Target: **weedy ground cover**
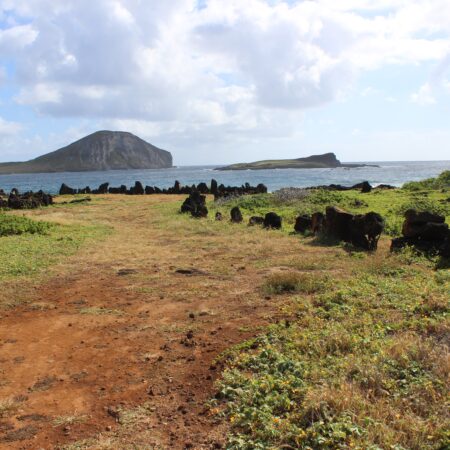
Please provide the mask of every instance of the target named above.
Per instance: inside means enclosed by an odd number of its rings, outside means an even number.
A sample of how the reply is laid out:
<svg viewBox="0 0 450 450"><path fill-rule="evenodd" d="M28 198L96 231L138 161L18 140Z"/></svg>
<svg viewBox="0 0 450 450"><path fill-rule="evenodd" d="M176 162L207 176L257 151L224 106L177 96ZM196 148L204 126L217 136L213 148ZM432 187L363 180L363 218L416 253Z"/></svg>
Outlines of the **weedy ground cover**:
<svg viewBox="0 0 450 450"><path fill-rule="evenodd" d="M327 284L327 289L300 293L295 289L273 291L291 298L285 305L286 321L272 326L248 346L242 345L226 354L227 367L217 387L217 405L221 415L229 420L231 426L228 447L238 449L269 449L288 448L311 449L444 449L449 442L447 399L450 356L448 348L450 276L448 270L434 271L431 260L411 256L378 254L354 258L349 254L337 264L346 268ZM318 254L319 266L322 259L330 264L329 257Z"/></svg>
<svg viewBox="0 0 450 450"><path fill-rule="evenodd" d="M51 226L49 223L41 222L34 221L25 217L22 217L13 215L9 215L5 213L0 213L0 237L16 235L29 234L46 234L50 230Z"/></svg>

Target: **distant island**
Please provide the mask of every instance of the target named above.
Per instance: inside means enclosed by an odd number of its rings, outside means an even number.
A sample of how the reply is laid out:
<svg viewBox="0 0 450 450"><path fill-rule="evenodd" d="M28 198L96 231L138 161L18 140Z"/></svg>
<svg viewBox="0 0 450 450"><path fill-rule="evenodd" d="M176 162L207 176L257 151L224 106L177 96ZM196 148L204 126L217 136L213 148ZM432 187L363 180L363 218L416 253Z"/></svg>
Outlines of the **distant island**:
<svg viewBox="0 0 450 450"><path fill-rule="evenodd" d="M26 162L0 163L0 174L23 173L77 172L88 171L122 170L133 169L156 169L172 167L173 162L171 153L156 147L129 132L107 131L98 131L60 149Z"/></svg>
<svg viewBox="0 0 450 450"><path fill-rule="evenodd" d="M214 169L223 171L230 170L252 170L275 169L301 169L324 168L345 168L368 167L379 167L375 165L359 164L346 164L339 161L334 153L327 153L319 155L314 155L307 157L295 159L275 160L265 160L249 163L238 163Z"/></svg>

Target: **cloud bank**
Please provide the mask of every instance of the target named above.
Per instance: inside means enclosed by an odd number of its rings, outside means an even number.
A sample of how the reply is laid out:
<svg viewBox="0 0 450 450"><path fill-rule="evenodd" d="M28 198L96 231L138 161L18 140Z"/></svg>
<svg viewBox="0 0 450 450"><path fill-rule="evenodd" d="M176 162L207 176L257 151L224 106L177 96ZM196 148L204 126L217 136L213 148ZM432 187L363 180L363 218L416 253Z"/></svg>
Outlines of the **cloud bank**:
<svg viewBox="0 0 450 450"><path fill-rule="evenodd" d="M418 85L409 100L421 105L432 105L437 88L448 93L448 62L450 58L450 2L446 0L325 0L292 2L255 0L212 0L199 2L192 0L145 0L2 0L0 8L0 56L2 63L0 83L10 83L17 88L13 98L16 104L31 108L41 117L90 119L101 125L126 128L147 137L159 137L181 145L197 140L206 142L251 140L257 137L275 138L294 134L304 112L337 101L344 101L361 74L391 65L413 66L429 62L441 64L441 74ZM8 131L11 127L0 122L0 139Z"/></svg>

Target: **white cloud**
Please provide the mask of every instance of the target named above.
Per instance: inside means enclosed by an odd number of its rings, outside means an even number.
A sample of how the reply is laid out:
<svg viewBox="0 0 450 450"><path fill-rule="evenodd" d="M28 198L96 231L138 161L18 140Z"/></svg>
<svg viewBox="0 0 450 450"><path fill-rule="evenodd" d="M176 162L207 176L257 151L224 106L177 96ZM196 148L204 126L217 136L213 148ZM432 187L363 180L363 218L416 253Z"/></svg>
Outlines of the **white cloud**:
<svg viewBox="0 0 450 450"><path fill-rule="evenodd" d="M447 92L448 93L450 94L450 80L444 80L443 83L444 88Z"/></svg>
<svg viewBox="0 0 450 450"><path fill-rule="evenodd" d="M16 122L8 121L0 117L0 138L3 137L8 136L15 135L21 131L22 129L22 125Z"/></svg>
<svg viewBox="0 0 450 450"><path fill-rule="evenodd" d="M411 95L411 101L420 105L423 106L431 105L436 103L436 100L433 94L432 88L430 84L428 83L424 83L419 89L419 90Z"/></svg>
<svg viewBox="0 0 450 450"><path fill-rule="evenodd" d="M16 101L20 104L38 104L43 105L51 103L59 103L61 99L61 95L57 87L53 84L39 83L27 89L23 89L16 98Z"/></svg>
<svg viewBox="0 0 450 450"><path fill-rule="evenodd" d="M30 25L16 25L11 27L4 30L0 29L0 55L9 55L7 56L15 55L15 52L20 51L34 42L38 36L38 31Z"/></svg>

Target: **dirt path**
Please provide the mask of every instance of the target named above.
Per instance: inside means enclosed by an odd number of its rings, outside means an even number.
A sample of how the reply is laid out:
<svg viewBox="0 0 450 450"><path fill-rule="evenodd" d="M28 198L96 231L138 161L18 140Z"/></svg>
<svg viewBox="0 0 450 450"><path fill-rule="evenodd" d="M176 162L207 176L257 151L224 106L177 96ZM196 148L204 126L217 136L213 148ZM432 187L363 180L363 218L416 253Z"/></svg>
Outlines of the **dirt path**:
<svg viewBox="0 0 450 450"><path fill-rule="evenodd" d="M240 246L238 254L224 235L184 221L179 229L169 220L165 209L150 210L152 206L168 200L153 197L125 204L118 199L105 199L93 208L58 210L42 213L47 220L87 220L113 224L114 232L105 240L83 249L57 268L57 272L43 285L37 279L32 302L0 315L0 368L1 372L0 399L14 399L14 413L0 420L0 449L53 449L78 441L72 448L100 448L117 448L115 442L128 442L138 448L222 448L226 431L204 405L214 392L213 384L220 371L212 362L223 350L255 334L255 326L276 320L277 304L266 300L257 289L265 272L256 265L260 257L251 244ZM288 238L281 238L271 246L282 255L292 244Z"/></svg>

